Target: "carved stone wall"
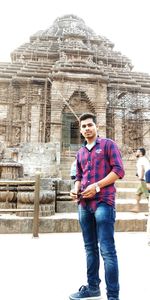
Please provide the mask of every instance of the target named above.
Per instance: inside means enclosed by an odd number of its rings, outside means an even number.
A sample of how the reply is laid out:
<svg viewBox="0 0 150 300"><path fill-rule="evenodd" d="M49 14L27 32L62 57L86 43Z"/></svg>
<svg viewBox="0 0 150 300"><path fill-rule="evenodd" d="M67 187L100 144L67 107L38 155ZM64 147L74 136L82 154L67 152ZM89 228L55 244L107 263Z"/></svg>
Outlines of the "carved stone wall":
<svg viewBox="0 0 150 300"><path fill-rule="evenodd" d="M77 81L73 82L67 81L57 81L53 82L51 96L51 137L50 141L58 141L62 140L62 130L64 130L62 124L63 114L71 114L75 113L78 116L83 113L89 111L94 112L97 116L97 120L99 127L101 135L106 136L106 109L107 93L107 89L106 84L100 84L96 82L92 83L85 81L82 78L82 81Z"/></svg>
<svg viewBox="0 0 150 300"><path fill-rule="evenodd" d="M107 111L107 117L106 121L107 125L107 136L115 140L119 145L123 152L127 150L127 149L135 151L138 147L143 146L148 150L150 149L150 141L149 137L150 127L150 95L144 94L137 92L132 93L130 92L122 92L116 89L117 90L109 90L108 96Z"/></svg>
<svg viewBox="0 0 150 300"><path fill-rule="evenodd" d="M57 143L31 143L21 144L20 146L18 158L18 162L22 164L23 168L24 176L30 177L35 175L36 171L40 171L42 175L42 177L60 177L60 143L55 142Z"/></svg>
<svg viewBox="0 0 150 300"><path fill-rule="evenodd" d="M66 15L56 19L48 29L39 31L30 37L30 41L20 46L12 52L12 63L0 63L0 142L4 142L6 147L18 148L18 161L23 162L24 174L31 175L39 168L45 176L60 176L60 161L67 152L64 146L75 152L82 141L80 136L78 119L81 113L88 111L97 114L98 134L116 140L124 156L124 149L133 151L140 146L150 149L150 76L144 73L132 72L132 61L114 49L114 44L107 38L95 34L93 30L88 27L82 19L74 15Z"/></svg>

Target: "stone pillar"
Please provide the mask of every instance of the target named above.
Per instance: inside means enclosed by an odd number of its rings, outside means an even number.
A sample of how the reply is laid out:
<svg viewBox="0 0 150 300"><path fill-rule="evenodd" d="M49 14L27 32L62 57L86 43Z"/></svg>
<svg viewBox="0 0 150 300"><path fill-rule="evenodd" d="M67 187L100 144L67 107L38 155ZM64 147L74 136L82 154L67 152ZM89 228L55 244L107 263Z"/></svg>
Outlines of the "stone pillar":
<svg viewBox="0 0 150 300"><path fill-rule="evenodd" d="M150 156L150 124L149 122L145 122L144 124L143 122L143 144L146 150L148 156Z"/></svg>
<svg viewBox="0 0 150 300"><path fill-rule="evenodd" d="M39 131L40 121L39 123L40 119L40 105L32 105L31 110L31 140L29 141L34 142L39 142Z"/></svg>
<svg viewBox="0 0 150 300"><path fill-rule="evenodd" d="M106 109L105 107L103 108L98 109L100 110L96 110L97 114L96 112L97 119L98 133L98 135L101 137L106 137Z"/></svg>
<svg viewBox="0 0 150 300"><path fill-rule="evenodd" d="M50 142L59 142L61 141L62 129L62 110L63 96L61 92L61 85L63 84L58 81L54 81L52 86L51 93L51 131Z"/></svg>
<svg viewBox="0 0 150 300"><path fill-rule="evenodd" d="M3 104L3 106L1 103L0 108L0 122L7 119L7 112L8 108L7 105ZM0 125L0 142L5 142L6 138L6 126L2 125Z"/></svg>
<svg viewBox="0 0 150 300"><path fill-rule="evenodd" d="M106 84L102 84L102 83L98 85L97 90L96 102L95 109L97 118L98 132L99 136L104 137L106 137L106 114L107 96L107 88Z"/></svg>
<svg viewBox="0 0 150 300"><path fill-rule="evenodd" d="M118 148L122 148L123 141L122 132L122 114L121 110L115 110L114 113L114 137L115 137L114 139L117 144L120 147Z"/></svg>

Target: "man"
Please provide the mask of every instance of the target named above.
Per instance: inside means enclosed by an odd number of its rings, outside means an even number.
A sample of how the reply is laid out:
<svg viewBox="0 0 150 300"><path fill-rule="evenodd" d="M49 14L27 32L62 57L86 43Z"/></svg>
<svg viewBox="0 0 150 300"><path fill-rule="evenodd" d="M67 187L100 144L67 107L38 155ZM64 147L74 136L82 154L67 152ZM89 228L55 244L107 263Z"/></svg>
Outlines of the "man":
<svg viewBox="0 0 150 300"><path fill-rule="evenodd" d="M87 264L87 285L81 287L77 293L70 295L70 300L89 299L100 299L101 294L99 285L101 281L99 277L99 266L100 262L99 249L104 261L105 277L108 300L119 300L118 260L115 247L114 234L115 212L115 194L116 190L114 184L117 179L124 177L124 171L119 149L115 143L109 139L97 137L97 133L96 120L94 115L90 113L86 113L80 116L80 131L85 139L85 145L77 152L77 172L74 190L71 190L70 194L74 200L78 201L79 220L82 232L86 254Z"/></svg>
<svg viewBox="0 0 150 300"><path fill-rule="evenodd" d="M137 175L139 179L140 182L139 182L136 193L136 204L132 210L132 212L138 213L140 210L140 202L142 194L148 199L149 193L148 195L148 190L145 181L145 173L149 168L150 170L150 163L147 157L146 156L146 151L144 148L140 147L137 151L136 154L137 159L138 157L136 168L137 166Z"/></svg>
<svg viewBox="0 0 150 300"><path fill-rule="evenodd" d="M149 247L150 245L150 169L146 172L145 177L146 183L149 193L149 205L148 203L149 211L147 225L147 229L148 243Z"/></svg>

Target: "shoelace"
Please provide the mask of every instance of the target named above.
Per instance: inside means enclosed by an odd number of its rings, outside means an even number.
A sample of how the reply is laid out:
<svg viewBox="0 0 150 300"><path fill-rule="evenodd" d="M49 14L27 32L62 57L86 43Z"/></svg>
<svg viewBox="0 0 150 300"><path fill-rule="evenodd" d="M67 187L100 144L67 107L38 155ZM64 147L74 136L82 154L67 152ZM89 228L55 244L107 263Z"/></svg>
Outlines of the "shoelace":
<svg viewBox="0 0 150 300"><path fill-rule="evenodd" d="M83 285L79 288L79 292L80 290L82 292L83 290L83 292L87 290L87 286Z"/></svg>

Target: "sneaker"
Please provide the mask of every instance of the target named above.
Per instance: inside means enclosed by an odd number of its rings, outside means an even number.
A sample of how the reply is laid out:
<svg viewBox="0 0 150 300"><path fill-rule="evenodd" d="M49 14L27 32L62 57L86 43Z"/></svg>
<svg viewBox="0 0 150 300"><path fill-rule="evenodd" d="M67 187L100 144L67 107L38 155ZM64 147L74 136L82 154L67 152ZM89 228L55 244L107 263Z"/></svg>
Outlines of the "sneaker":
<svg viewBox="0 0 150 300"><path fill-rule="evenodd" d="M99 300L101 295L100 291L99 289L95 290L89 290L88 286L81 285L83 286L80 287L78 292L73 294L69 296L70 300L90 300L88 299L93 300Z"/></svg>

